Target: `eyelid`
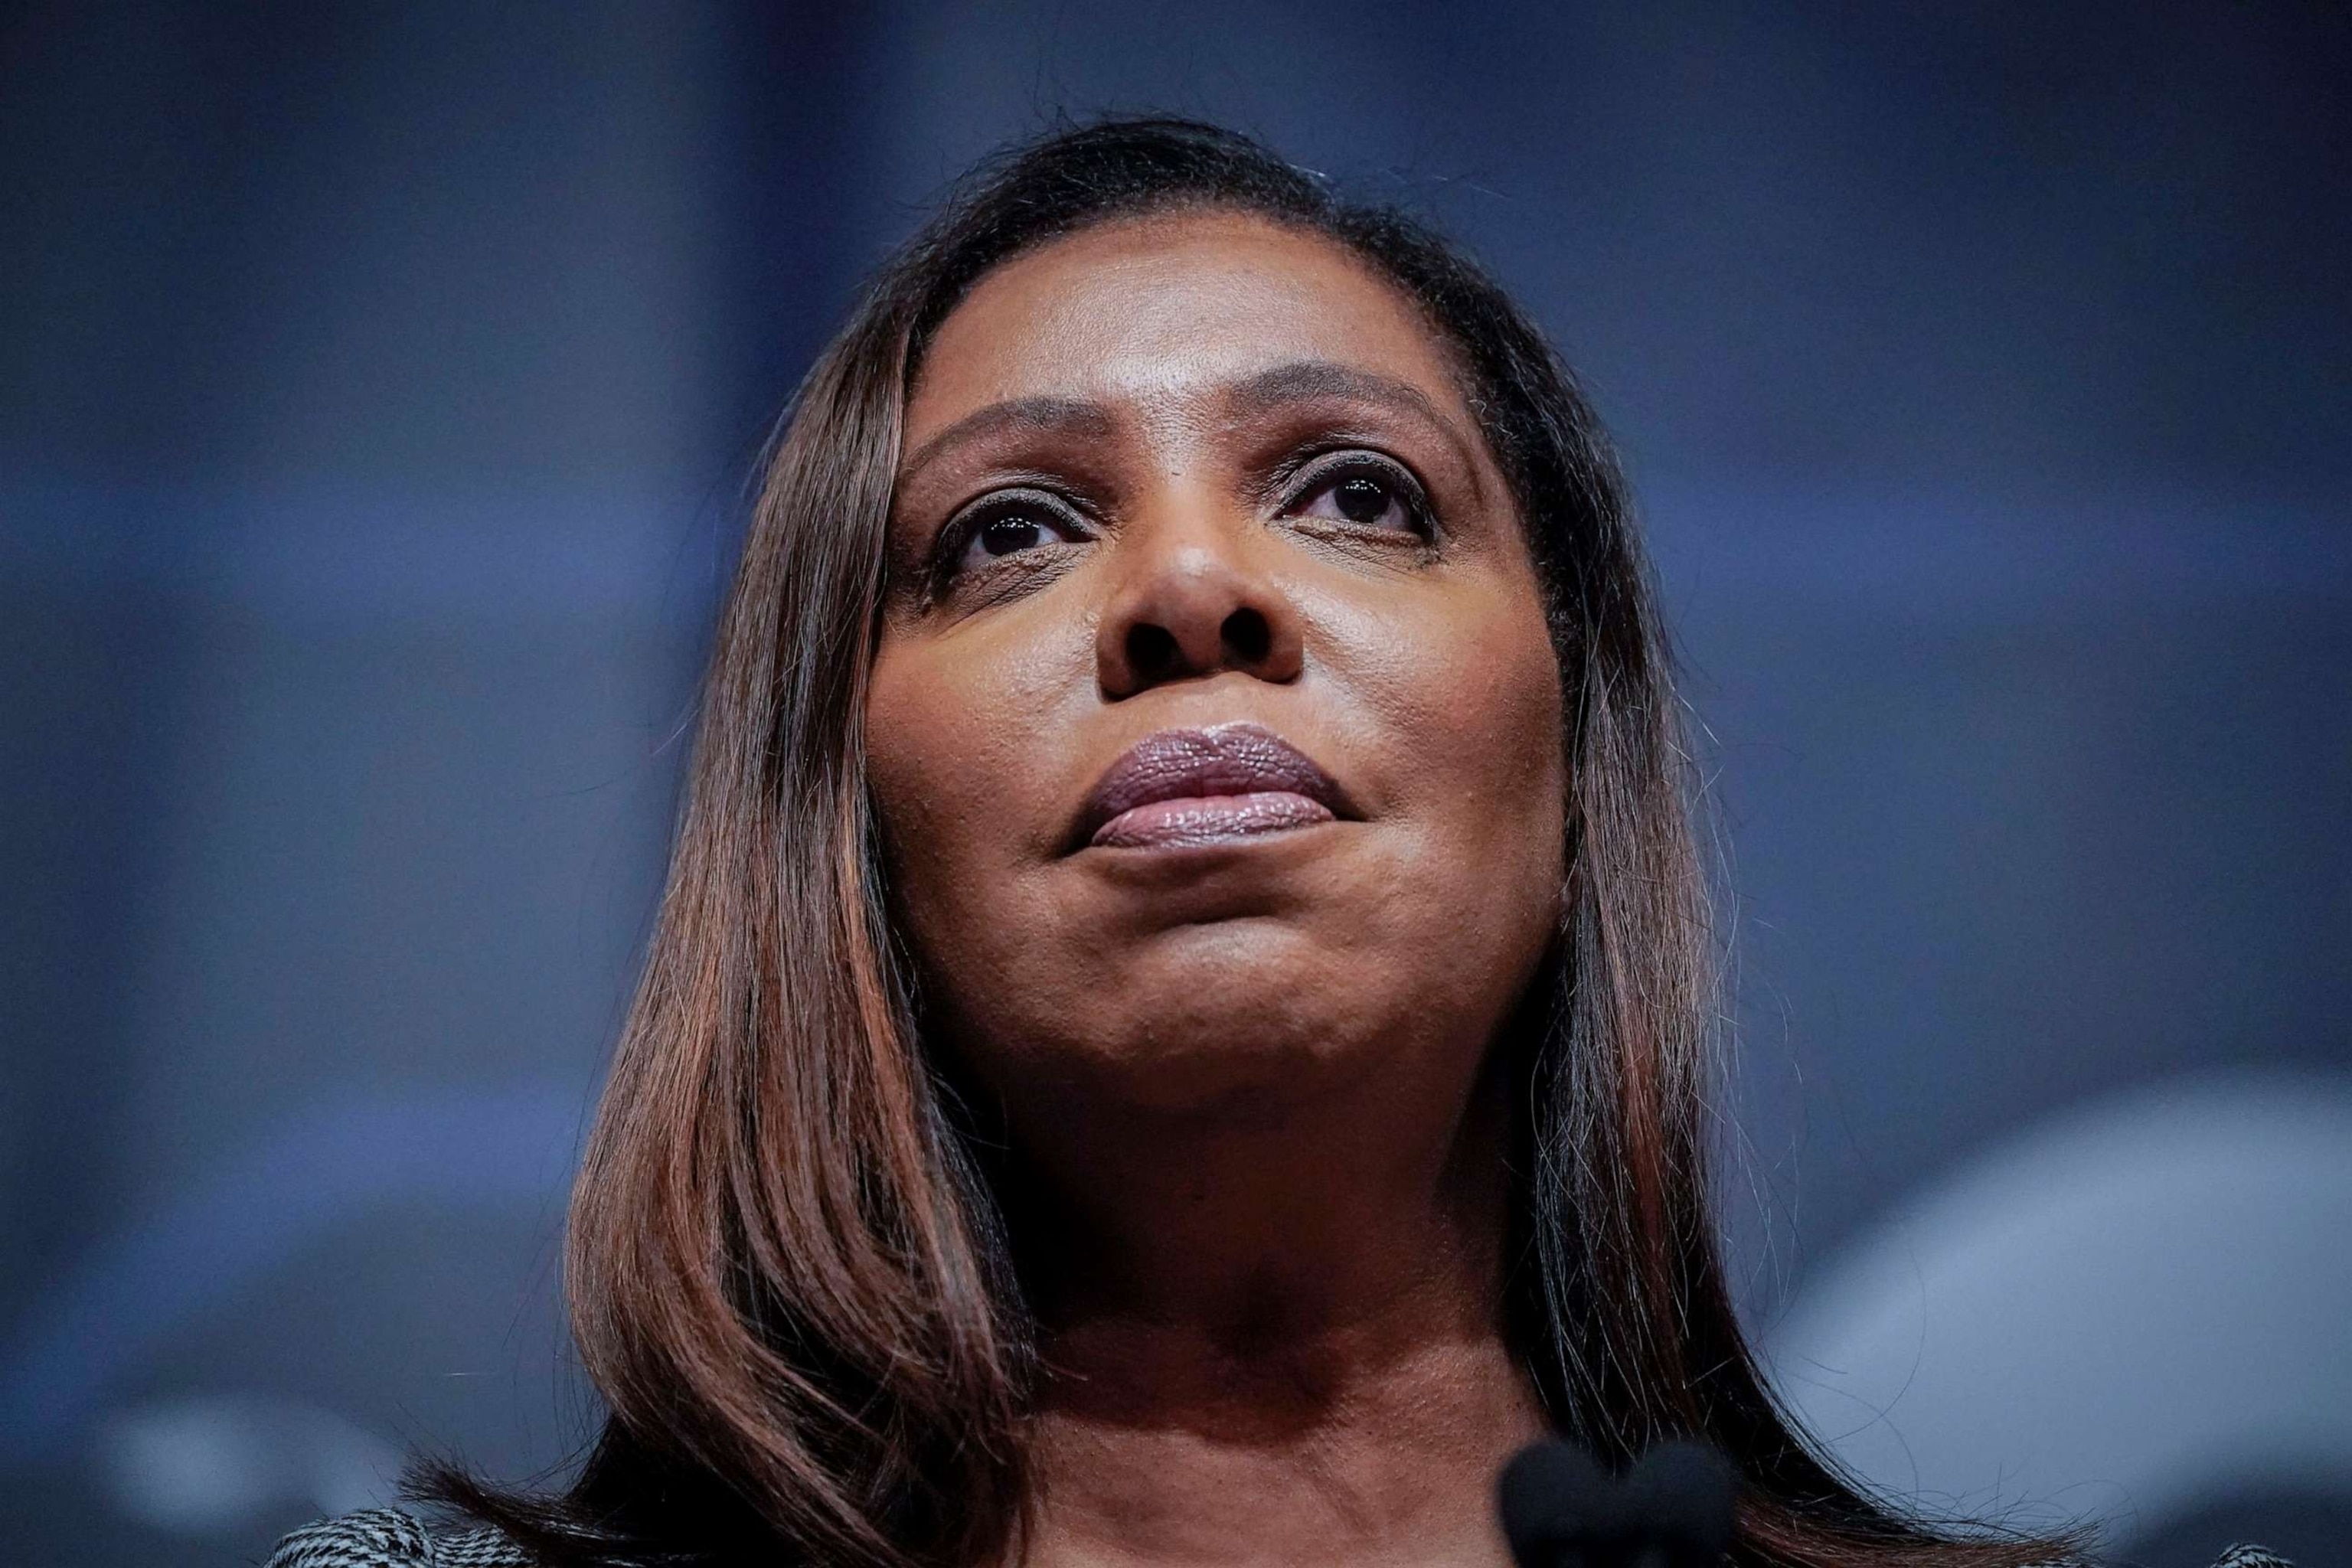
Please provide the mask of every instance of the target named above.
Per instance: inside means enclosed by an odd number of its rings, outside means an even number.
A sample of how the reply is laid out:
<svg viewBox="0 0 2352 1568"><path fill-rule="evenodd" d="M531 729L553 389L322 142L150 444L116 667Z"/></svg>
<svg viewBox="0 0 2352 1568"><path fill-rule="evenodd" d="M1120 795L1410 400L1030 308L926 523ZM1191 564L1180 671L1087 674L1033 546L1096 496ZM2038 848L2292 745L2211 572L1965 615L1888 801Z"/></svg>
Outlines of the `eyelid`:
<svg viewBox="0 0 2352 1568"><path fill-rule="evenodd" d="M1010 513L1024 509L1045 512L1072 531L1085 532L1100 526L1087 506L1042 484L1028 482L999 486L973 498L953 510L934 537L928 553L927 578L934 595L952 583L972 539L981 528Z"/></svg>
<svg viewBox="0 0 2352 1568"><path fill-rule="evenodd" d="M974 522L991 520L1025 505L1047 511L1079 527L1095 526L1087 507L1045 486L1031 483L1018 483L997 487L981 494L955 510L942 527L941 535L957 529L968 531Z"/></svg>
<svg viewBox="0 0 2352 1568"><path fill-rule="evenodd" d="M1439 525L1428 487L1410 465L1377 449L1357 445L1321 447L1292 460L1277 472L1273 488L1283 496L1277 510L1286 515L1297 509L1327 484L1355 470L1375 471L1397 482L1409 511L1433 532Z"/></svg>

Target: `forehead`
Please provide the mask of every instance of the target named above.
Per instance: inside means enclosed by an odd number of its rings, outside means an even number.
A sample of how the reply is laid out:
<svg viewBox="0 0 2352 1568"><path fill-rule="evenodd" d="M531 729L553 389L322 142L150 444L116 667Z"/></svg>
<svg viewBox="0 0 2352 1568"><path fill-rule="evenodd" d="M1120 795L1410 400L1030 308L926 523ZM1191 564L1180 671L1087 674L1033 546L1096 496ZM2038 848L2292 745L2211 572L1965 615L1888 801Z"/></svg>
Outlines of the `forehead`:
<svg viewBox="0 0 2352 1568"><path fill-rule="evenodd" d="M1276 365L1321 360L1414 384L1442 409L1469 423L1445 346L1410 299L1351 252L1331 240L1244 214L1209 212L1114 221L1050 243L990 272L944 321L929 344L907 414L906 446L989 404L1029 396L1073 397L1111 405L1178 407Z"/></svg>

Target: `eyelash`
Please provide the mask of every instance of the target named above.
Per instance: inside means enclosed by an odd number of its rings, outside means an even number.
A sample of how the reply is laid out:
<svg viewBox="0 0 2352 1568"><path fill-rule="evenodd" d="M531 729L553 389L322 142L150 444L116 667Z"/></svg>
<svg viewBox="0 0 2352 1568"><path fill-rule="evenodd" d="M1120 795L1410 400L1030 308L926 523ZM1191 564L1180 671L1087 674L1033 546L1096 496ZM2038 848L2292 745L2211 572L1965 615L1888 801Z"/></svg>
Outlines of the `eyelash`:
<svg viewBox="0 0 2352 1568"><path fill-rule="evenodd" d="M1437 531L1435 515L1425 488L1402 462L1360 447L1342 447L1309 454L1296 462L1279 484L1287 496L1279 508L1282 515L1293 516L1318 496L1349 479L1367 478L1383 482L1402 505L1412 531L1425 542L1433 541Z"/></svg>
<svg viewBox="0 0 2352 1568"><path fill-rule="evenodd" d="M935 542L929 576L934 595L950 586L962 574L959 569L972 542L991 525L1000 521L1032 516L1055 527L1083 534L1095 526L1083 509L1064 499L1031 487L995 493L979 500L950 521Z"/></svg>
<svg viewBox="0 0 2352 1568"><path fill-rule="evenodd" d="M1308 452L1287 462L1268 489L1285 495L1276 514L1295 517L1316 498L1350 479L1370 477L1384 484L1402 506L1413 534L1425 542L1434 539L1437 523L1425 488L1402 463L1360 447L1339 447ZM1035 516L1051 526L1084 535L1097 525L1084 509L1061 497L1032 488L1004 491L982 499L950 521L935 542L929 576L934 596L963 576L961 567L973 542L991 524L1008 519Z"/></svg>

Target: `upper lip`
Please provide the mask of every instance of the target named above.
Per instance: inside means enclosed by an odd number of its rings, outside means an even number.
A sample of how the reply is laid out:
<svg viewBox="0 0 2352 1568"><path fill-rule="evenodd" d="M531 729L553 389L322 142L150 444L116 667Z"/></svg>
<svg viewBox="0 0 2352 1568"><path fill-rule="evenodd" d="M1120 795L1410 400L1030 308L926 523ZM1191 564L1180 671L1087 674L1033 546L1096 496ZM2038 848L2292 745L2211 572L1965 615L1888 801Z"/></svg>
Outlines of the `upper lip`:
<svg viewBox="0 0 2352 1568"><path fill-rule="evenodd" d="M1204 728L1165 730L1144 738L1114 762L1094 785L1079 815L1072 840L1076 847L1087 847L1102 826L1127 810L1166 800L1273 792L1294 793L1319 802L1343 820L1357 815L1339 784L1314 761L1268 728L1245 721Z"/></svg>

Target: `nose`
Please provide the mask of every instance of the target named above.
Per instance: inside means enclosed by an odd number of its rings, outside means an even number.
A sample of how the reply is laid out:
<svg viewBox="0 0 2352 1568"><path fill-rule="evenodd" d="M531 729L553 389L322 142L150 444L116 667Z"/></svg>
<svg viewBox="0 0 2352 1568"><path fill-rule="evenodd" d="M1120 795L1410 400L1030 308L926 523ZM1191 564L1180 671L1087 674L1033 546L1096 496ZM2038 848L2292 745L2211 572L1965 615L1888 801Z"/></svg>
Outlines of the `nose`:
<svg viewBox="0 0 2352 1568"><path fill-rule="evenodd" d="M1277 684L1295 680L1303 667L1302 636L1297 609L1259 560L1266 542L1250 537L1255 519L1219 517L1212 507L1170 507L1157 516L1137 518L1117 547L1129 558L1097 633L1098 680L1107 700L1119 700L1169 682L1234 671Z"/></svg>

